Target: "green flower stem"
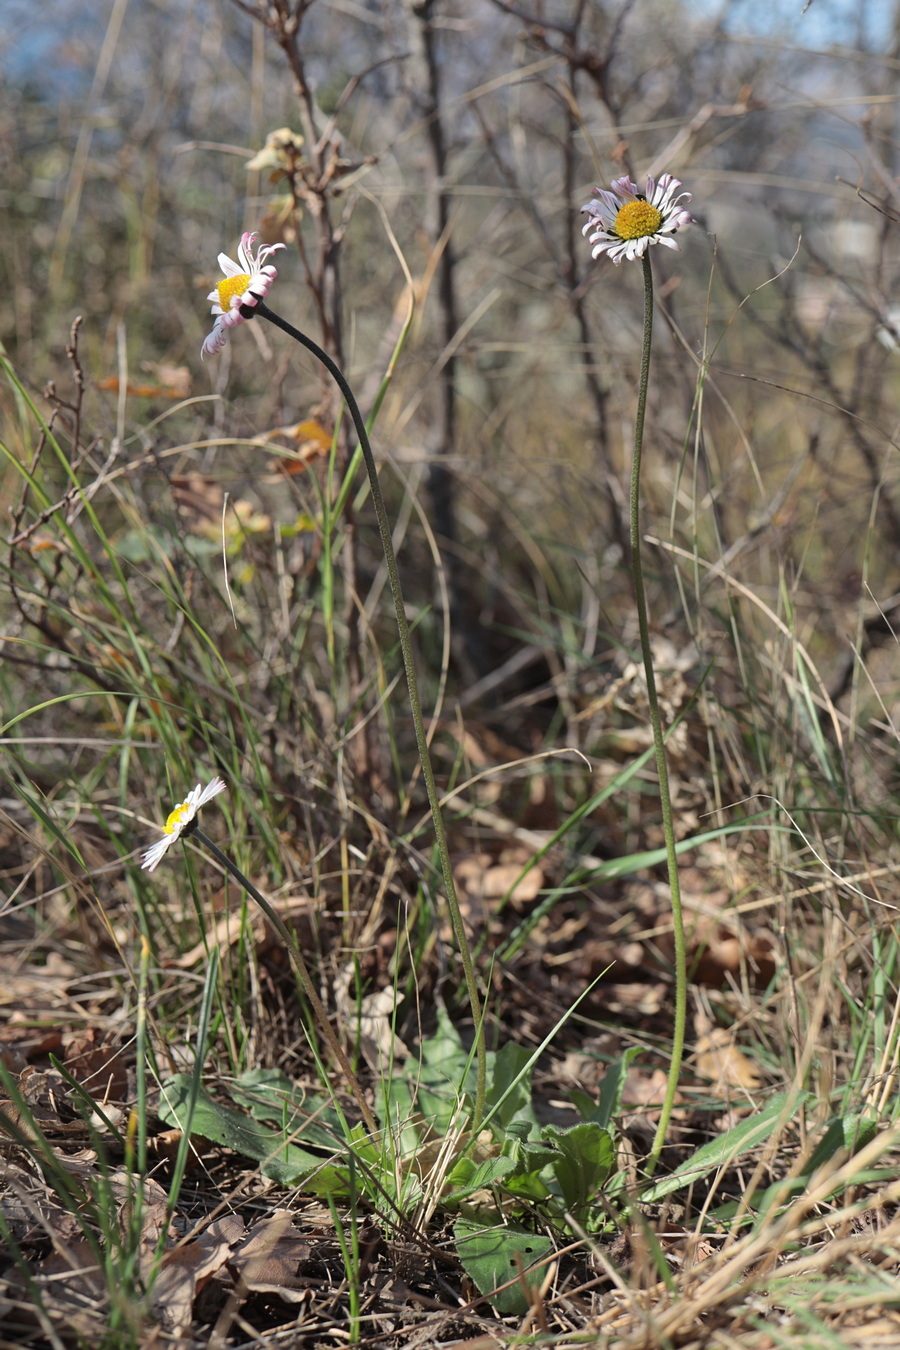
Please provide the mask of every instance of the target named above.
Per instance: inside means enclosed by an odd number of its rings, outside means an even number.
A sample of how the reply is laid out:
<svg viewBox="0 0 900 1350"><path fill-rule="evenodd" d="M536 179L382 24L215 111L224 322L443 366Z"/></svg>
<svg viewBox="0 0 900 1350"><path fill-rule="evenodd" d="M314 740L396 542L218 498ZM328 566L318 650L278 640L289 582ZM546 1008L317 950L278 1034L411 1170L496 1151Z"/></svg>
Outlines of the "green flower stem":
<svg viewBox="0 0 900 1350"><path fill-rule="evenodd" d="M326 367L338 386L350 412L365 462L392 594L417 745L439 853L446 896L464 973L476 1040L477 1080L474 1110L473 1133L477 1131L483 1117L486 1086L486 1049L483 1014L475 976L474 966L456 891L447 841L418 694L417 679L403 597L388 518L367 430L354 395L341 370L320 346L262 303L240 311L247 317L258 315L267 319L303 346Z"/></svg>
<svg viewBox="0 0 900 1350"><path fill-rule="evenodd" d="M678 1084L684 1047L687 1006L687 976L684 925L664 738L654 672L641 558L640 505L640 479L642 448L651 354L653 309L653 283L648 250L642 256L644 287L644 311L643 338L630 493L630 527L631 563L639 625L642 656L645 673L659 784L673 922L675 955L675 1007L670 1066L664 1100L647 1167L648 1175L652 1175L665 1142Z"/></svg>
<svg viewBox="0 0 900 1350"><path fill-rule="evenodd" d="M332 1027L295 938L274 909L228 856L198 828L183 832L201 843L250 896L257 904L285 943L294 961L296 969L319 1026L357 1104L372 1138L378 1137L378 1126L362 1091L360 1084Z"/></svg>

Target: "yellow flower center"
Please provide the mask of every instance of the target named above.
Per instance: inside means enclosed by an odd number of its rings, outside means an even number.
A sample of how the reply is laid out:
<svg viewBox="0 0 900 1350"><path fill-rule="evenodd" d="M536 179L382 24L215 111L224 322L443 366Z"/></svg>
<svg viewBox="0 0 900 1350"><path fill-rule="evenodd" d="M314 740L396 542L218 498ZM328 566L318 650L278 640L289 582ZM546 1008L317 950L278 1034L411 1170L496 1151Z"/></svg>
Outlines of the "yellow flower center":
<svg viewBox="0 0 900 1350"><path fill-rule="evenodd" d="M184 822L189 810L189 803L185 801L173 809L167 818L164 828L165 833L171 835L177 833Z"/></svg>
<svg viewBox="0 0 900 1350"><path fill-rule="evenodd" d="M663 220L662 212L645 200L638 199L623 205L617 213L614 226L616 234L623 239L636 239L652 235L658 230Z"/></svg>
<svg viewBox="0 0 900 1350"><path fill-rule="evenodd" d="M217 291L221 309L226 313L231 307L231 297L242 295L248 287L252 278L247 274L239 274L224 279L217 284Z"/></svg>

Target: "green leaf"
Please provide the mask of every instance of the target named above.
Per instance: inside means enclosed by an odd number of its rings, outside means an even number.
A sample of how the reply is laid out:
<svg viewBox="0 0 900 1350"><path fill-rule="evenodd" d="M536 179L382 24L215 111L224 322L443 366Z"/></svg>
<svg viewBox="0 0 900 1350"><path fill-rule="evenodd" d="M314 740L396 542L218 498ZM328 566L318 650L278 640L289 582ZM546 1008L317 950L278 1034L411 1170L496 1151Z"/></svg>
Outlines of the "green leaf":
<svg viewBox="0 0 900 1350"><path fill-rule="evenodd" d="M783 1207L793 1196L804 1193L814 1173L842 1152L852 1155L869 1143L878 1133L878 1122L858 1113L848 1113L829 1122L824 1134L800 1172L792 1178L773 1183L766 1190L758 1206L758 1215L768 1214L774 1207ZM863 1184L863 1177L867 1174L863 1173L853 1180L858 1184ZM835 1192L829 1192L822 1199L829 1198ZM839 1190L847 1185L845 1179Z"/></svg>
<svg viewBox="0 0 900 1350"><path fill-rule="evenodd" d="M532 1057L531 1050L508 1041L493 1057L491 1084L486 1096L487 1109L497 1107L492 1121L504 1130L518 1112L531 1104L531 1075L529 1065Z"/></svg>
<svg viewBox="0 0 900 1350"><path fill-rule="evenodd" d="M458 1202L476 1191L490 1187L502 1181L505 1176L513 1170L515 1164L509 1157L500 1156L477 1163L466 1157L459 1159L448 1177L447 1188L442 1198L447 1203Z"/></svg>
<svg viewBox="0 0 900 1350"><path fill-rule="evenodd" d="M278 1122L284 1136L325 1150L328 1156L341 1146L343 1135L342 1123L337 1113L323 1097L305 1091L295 1084L281 1071L272 1069L255 1069L244 1072L236 1081L227 1084L228 1094L233 1100L247 1108L255 1119Z"/></svg>
<svg viewBox="0 0 900 1350"><path fill-rule="evenodd" d="M503 1156L511 1160L512 1168L504 1180L504 1187L511 1194L527 1200L543 1200L551 1193L540 1174L556 1157L556 1151L543 1143L528 1140L513 1131L519 1123L515 1122L504 1139Z"/></svg>
<svg viewBox="0 0 900 1350"><path fill-rule="evenodd" d="M644 869L657 866L667 859L666 849L662 847L655 849L601 862L590 874L592 882L623 877ZM744 832L751 828L769 830L773 826L756 824L763 818L764 813L758 813L741 821L695 835L677 842L674 849L677 855L693 850L705 843L720 839L734 833Z"/></svg>
<svg viewBox="0 0 900 1350"><path fill-rule="evenodd" d="M605 1128L609 1126L611 1121L621 1110L622 1098L630 1065L642 1052L640 1045L626 1049L621 1058L610 1065L600 1085L600 1096L597 1111L589 1118Z"/></svg>
<svg viewBox="0 0 900 1350"><path fill-rule="evenodd" d="M612 1120L620 1112L623 1093L629 1068L634 1059L642 1053L640 1045L626 1049L621 1058L611 1063L600 1085L599 1101L595 1102L588 1094L578 1090L571 1090L570 1095L572 1101L584 1120L594 1122L607 1129Z"/></svg>
<svg viewBox="0 0 900 1350"><path fill-rule="evenodd" d="M438 1134L445 1134L457 1111L470 1058L444 1008L439 1006L436 1034L421 1041L421 1060L412 1073L405 1065L403 1072L392 1079L383 1080L380 1095L383 1120L392 1122L395 1127L420 1115ZM401 1140L404 1151L415 1151L418 1131L407 1130Z"/></svg>
<svg viewBox="0 0 900 1350"><path fill-rule="evenodd" d="M286 1143L284 1134L254 1122L242 1112L216 1101L201 1087L197 1094L190 1120L191 1134L225 1146L259 1164L263 1174L286 1186L303 1185L305 1190L318 1195L348 1194L349 1182L346 1171L296 1145ZM192 1083L189 1074L177 1074L162 1085L158 1114L167 1123L183 1129L188 1120L192 1093Z"/></svg>
<svg viewBox="0 0 900 1350"><path fill-rule="evenodd" d="M591 1201L609 1176L615 1161L615 1148L611 1133L595 1122L583 1122L567 1128L546 1126L544 1136L555 1144L558 1151L553 1157L552 1167L568 1210L576 1217Z"/></svg>
<svg viewBox="0 0 900 1350"><path fill-rule="evenodd" d="M749 1117L722 1135L703 1146L669 1175L648 1188L641 1196L643 1202L653 1202L689 1185L730 1162L769 1138L789 1103L791 1109L785 1120L792 1120L801 1106L812 1099L812 1094L805 1092L776 1094L763 1110Z"/></svg>
<svg viewBox="0 0 900 1350"><path fill-rule="evenodd" d="M515 1133L511 1129L504 1141L503 1154L514 1160L517 1172L528 1173L540 1171L557 1157L556 1148L544 1142L532 1141Z"/></svg>
<svg viewBox="0 0 900 1350"><path fill-rule="evenodd" d="M532 1289L540 1286L545 1267L534 1268L553 1252L553 1245L548 1237L532 1233L517 1225L482 1226L469 1219L459 1219L454 1227L456 1249L463 1268L481 1294L490 1296L490 1301L499 1314L521 1316L527 1311L530 1303L517 1276L520 1269L524 1270L524 1279ZM511 1287L495 1294L499 1286L515 1279Z"/></svg>
<svg viewBox="0 0 900 1350"><path fill-rule="evenodd" d="M802 1171L803 1177L809 1177L819 1168L824 1165L839 1151L845 1150L850 1154L856 1153L874 1138L878 1130L878 1123L870 1118L858 1113L851 1113L830 1120L825 1132Z"/></svg>

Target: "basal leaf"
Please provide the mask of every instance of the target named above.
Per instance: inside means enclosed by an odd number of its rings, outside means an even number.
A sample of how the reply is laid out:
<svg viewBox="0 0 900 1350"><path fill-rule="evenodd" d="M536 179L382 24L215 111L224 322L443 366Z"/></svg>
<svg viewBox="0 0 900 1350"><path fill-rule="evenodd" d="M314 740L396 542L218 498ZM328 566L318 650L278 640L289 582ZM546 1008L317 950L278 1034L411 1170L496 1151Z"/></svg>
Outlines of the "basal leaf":
<svg viewBox="0 0 900 1350"><path fill-rule="evenodd" d="M772 1098L763 1110L752 1115L717 1138L704 1145L670 1174L649 1187L641 1196L643 1202L652 1202L687 1186L732 1161L768 1139L789 1103L791 1108L787 1119L793 1119L802 1104L812 1099L810 1094L803 1091L790 1094L782 1093Z"/></svg>
<svg viewBox="0 0 900 1350"><path fill-rule="evenodd" d="M343 1135L341 1122L334 1108L322 1097L305 1091L277 1069L255 1069L247 1071L226 1087L230 1097L248 1109L256 1120L267 1120L279 1124L285 1136L290 1136L293 1142L317 1146L330 1155L340 1146Z"/></svg>
<svg viewBox="0 0 900 1350"><path fill-rule="evenodd" d="M594 1122L582 1122L566 1129L552 1126L545 1127L544 1136L557 1146L551 1165L561 1190L567 1209L577 1216L591 1201L607 1179L615 1163L615 1146L610 1132Z"/></svg>
<svg viewBox="0 0 900 1350"><path fill-rule="evenodd" d="M457 1203L474 1192L498 1184L513 1169L514 1165L511 1159L502 1156L484 1160L478 1164L468 1157L461 1158L451 1171L443 1197L447 1203Z"/></svg>
<svg viewBox="0 0 900 1350"><path fill-rule="evenodd" d="M227 1147L259 1164L263 1174L286 1186L302 1185L313 1194L346 1194L349 1186L346 1172L332 1163L294 1144L286 1143L284 1134L255 1122L241 1111L217 1102L202 1087L196 1097L191 1118L191 1133ZM159 1115L165 1121L180 1128L187 1120L192 1083L189 1075L178 1074L163 1084Z"/></svg>
<svg viewBox="0 0 900 1350"><path fill-rule="evenodd" d="M530 1049L508 1041L493 1057L491 1081L486 1098L486 1107L490 1109L500 1104L492 1118L500 1127L508 1126L517 1112L531 1104L531 1075L528 1066L532 1056Z"/></svg>
<svg viewBox="0 0 900 1350"><path fill-rule="evenodd" d="M518 1273L522 1271L527 1285L533 1288L540 1286L545 1267L536 1265L553 1252L553 1246L548 1238L512 1224L483 1227L468 1219L461 1219L453 1226L457 1253L465 1271L481 1294L488 1295L496 1311L503 1316L522 1316L530 1305ZM512 1280L511 1287L498 1291L499 1287Z"/></svg>

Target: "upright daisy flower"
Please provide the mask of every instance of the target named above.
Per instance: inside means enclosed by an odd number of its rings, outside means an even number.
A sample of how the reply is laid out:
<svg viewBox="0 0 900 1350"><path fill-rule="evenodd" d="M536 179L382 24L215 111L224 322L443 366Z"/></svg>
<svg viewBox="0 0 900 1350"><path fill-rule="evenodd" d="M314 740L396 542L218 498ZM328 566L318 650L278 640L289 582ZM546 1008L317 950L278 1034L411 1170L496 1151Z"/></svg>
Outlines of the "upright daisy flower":
<svg viewBox="0 0 900 1350"><path fill-rule="evenodd" d="M584 236L590 234L593 259L607 253L617 266L623 259L633 260L645 254L651 245L660 243L677 251L679 246L673 236L677 230L692 223L693 218L681 203L691 201L691 193L676 194L682 183L669 174L663 174L657 184L649 175L646 180L646 193L640 193L636 185L627 175L611 183L611 191L594 188L594 199L581 208L590 217L583 229Z"/></svg>
<svg viewBox="0 0 900 1350"><path fill-rule="evenodd" d="M190 833L190 827L201 807L212 798L224 790L227 784L220 778L216 777L203 789L199 782L182 803L175 807L170 813L163 828L163 836L142 855L141 868L150 871L154 870L170 847L183 835Z"/></svg>
<svg viewBox="0 0 900 1350"><path fill-rule="evenodd" d="M207 298L212 304L211 313L218 316L211 332L202 345L201 356L217 354L227 343L230 329L246 321L240 307L252 308L265 299L277 275L276 267L265 262L268 257L285 246L281 243L263 247L256 251L257 233L244 233L239 246L237 263L223 253L218 254L218 263L225 275Z"/></svg>

